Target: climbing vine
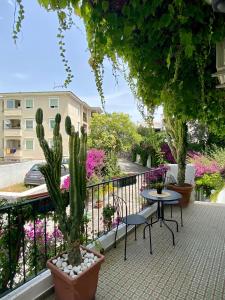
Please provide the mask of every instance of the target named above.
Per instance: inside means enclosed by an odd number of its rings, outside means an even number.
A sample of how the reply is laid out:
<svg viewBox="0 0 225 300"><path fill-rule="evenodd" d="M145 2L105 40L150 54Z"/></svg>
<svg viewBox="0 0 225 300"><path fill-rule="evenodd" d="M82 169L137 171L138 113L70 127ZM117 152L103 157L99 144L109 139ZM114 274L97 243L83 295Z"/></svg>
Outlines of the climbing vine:
<svg viewBox="0 0 225 300"><path fill-rule="evenodd" d="M112 62L114 75L118 65L118 60L122 60L128 69L126 78L136 96L153 111L154 107L164 103L163 101L171 101L170 106L174 114L181 115L187 119L206 119L209 106L215 113L210 115L209 124L215 128L219 118L215 116L225 113L219 99L219 106L211 106L209 99L215 103L220 91L212 92L216 84L216 79L210 76L215 72L215 43L225 37L225 14L214 15L211 6L203 0L186 1L182 0L155 0L151 1L135 0L52 0L37 0L46 10L56 12L59 20L59 30L58 37L61 56L67 75L66 87L71 82L73 75L68 61L65 57L66 46L63 40L65 30L71 28L72 22L69 21L74 13L83 19L85 25L90 56L89 62L94 72L97 87L104 106L103 80L104 74L103 64L105 57ZM16 26L15 37L19 33L24 15L22 0L16 0L20 8ZM171 91L174 98L167 99L160 95L166 90ZM225 120L220 126L225 126Z"/></svg>

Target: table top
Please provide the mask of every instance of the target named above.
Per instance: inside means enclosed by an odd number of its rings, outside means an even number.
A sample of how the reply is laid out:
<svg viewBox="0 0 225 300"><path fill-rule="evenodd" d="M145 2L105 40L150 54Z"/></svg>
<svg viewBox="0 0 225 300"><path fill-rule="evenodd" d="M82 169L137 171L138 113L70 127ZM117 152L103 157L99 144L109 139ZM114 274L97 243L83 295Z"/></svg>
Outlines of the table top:
<svg viewBox="0 0 225 300"><path fill-rule="evenodd" d="M182 197L183 196L179 193L171 190L165 189L162 190L162 192L169 193L169 195L164 197L158 197L151 194L157 190L153 189L146 189L141 192L141 196L148 200L157 201L161 201L161 202L165 201L169 201L180 200Z"/></svg>

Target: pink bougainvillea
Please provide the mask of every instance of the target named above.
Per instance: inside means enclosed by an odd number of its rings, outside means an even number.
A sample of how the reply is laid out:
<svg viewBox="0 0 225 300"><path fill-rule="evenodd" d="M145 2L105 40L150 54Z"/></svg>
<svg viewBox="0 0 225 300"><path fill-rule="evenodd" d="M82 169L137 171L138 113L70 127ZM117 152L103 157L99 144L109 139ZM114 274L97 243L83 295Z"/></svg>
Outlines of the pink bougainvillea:
<svg viewBox="0 0 225 300"><path fill-rule="evenodd" d="M46 249L44 249L45 241L47 246L49 246L53 243L55 243L55 239L57 239L57 241L61 241L63 240L63 236L61 231L60 231L58 227L54 227L51 231L47 228L45 229L44 221L39 219L38 218L35 222L35 226L34 227L34 222L30 222L25 228L25 240L28 241L33 242L35 238L39 250L42 252Z"/></svg>
<svg viewBox="0 0 225 300"><path fill-rule="evenodd" d="M100 175L102 168L104 167L105 153L103 150L94 149L90 149L87 154L86 169L88 179L89 178L95 174L98 175Z"/></svg>
<svg viewBox="0 0 225 300"><path fill-rule="evenodd" d="M87 153L86 167L87 179L89 179L93 176L95 175L95 176L99 177L101 176L101 172L105 164L105 152L102 150L94 149L90 149ZM70 185L70 178L71 177L67 176L64 181L61 188L68 189Z"/></svg>
<svg viewBox="0 0 225 300"><path fill-rule="evenodd" d="M166 160L167 161L170 163L175 164L176 162L175 158L173 156L169 146L167 143L163 143L165 144L162 144L161 149L162 154L163 152L164 157Z"/></svg>
<svg viewBox="0 0 225 300"><path fill-rule="evenodd" d="M210 174L214 173L219 172L220 169L219 166L216 161L202 154L194 152L190 153L190 152L188 153L189 157L189 161L194 165L195 169L195 175L196 177L200 177L204 175L205 174Z"/></svg>

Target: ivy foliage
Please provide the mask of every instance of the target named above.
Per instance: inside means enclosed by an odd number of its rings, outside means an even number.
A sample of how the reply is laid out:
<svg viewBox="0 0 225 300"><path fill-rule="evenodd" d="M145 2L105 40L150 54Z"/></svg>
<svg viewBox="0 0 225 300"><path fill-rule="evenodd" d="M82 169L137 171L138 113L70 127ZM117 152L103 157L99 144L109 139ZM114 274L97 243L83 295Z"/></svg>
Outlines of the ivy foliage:
<svg viewBox="0 0 225 300"><path fill-rule="evenodd" d="M89 48L91 56L89 62L95 74L97 87L103 102L104 98L102 87L103 73L104 75L103 62L104 58L109 58L115 71L121 65L117 62L121 60L127 65L129 70L126 78L140 100L147 105L150 109L161 104L166 104L173 115L180 115L184 120L198 119L208 123L216 131L223 131L225 126L225 119L224 92L215 89L217 79L210 77L215 71L215 43L225 37L224 14L214 14L210 5L204 0L154 0L150 1L142 0L37 0L48 11L56 11L60 20L63 16L64 21L71 9L84 20ZM16 0L21 4L23 0ZM21 29L19 24L17 32ZM65 71L70 72L67 67Z"/></svg>

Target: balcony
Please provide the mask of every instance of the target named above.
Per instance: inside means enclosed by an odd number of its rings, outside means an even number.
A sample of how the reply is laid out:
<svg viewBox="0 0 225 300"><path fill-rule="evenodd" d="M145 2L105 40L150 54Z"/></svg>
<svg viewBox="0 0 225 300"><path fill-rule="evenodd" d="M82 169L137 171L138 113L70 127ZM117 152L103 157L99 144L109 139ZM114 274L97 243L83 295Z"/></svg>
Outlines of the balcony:
<svg viewBox="0 0 225 300"><path fill-rule="evenodd" d="M8 109L6 108L4 111L4 116L7 117L12 117L17 116L17 117L22 115L22 110L20 108Z"/></svg>
<svg viewBox="0 0 225 300"><path fill-rule="evenodd" d="M184 228L179 227L179 233L175 232L175 246L173 246L171 234L164 226L160 228L159 223L152 226L152 236L153 254L149 255L149 239L143 240L142 235L143 226L137 229L137 241L134 241L134 233L129 234L127 249L127 261L123 260L124 240L118 242L116 249L112 248L106 254L106 259L100 272L96 299L118 299L122 300L133 299L157 299L162 300L173 299L225 299L224 286L225 253L224 249L225 239L224 231L225 225L225 205L201 202L196 201L183 211ZM18 242L6 239L6 256L8 253L8 249L20 251L18 262L22 272L18 268L17 273L7 273L8 277L3 292L7 293L21 284L26 282L25 290L29 287L34 290L34 282L29 282L30 276L35 277L45 268L46 259L54 254L62 245L62 239L55 239L51 232L53 228L53 217L48 213L54 209L48 197L20 203L17 212L25 214L21 218L14 220L15 207L11 206L0 208L0 215L4 221L5 234L10 237L9 232L17 238ZM103 207L112 201L111 192L117 193L127 200L129 212L140 212L146 205L145 200L139 196L145 174L132 175L132 180L117 179L87 187L89 197L88 204L88 222L86 228L86 242L92 241L100 237L104 238L111 237L113 242L114 231L108 233L102 222L102 208L99 204L101 199ZM45 292L47 287L51 287L50 273L45 271L43 286L44 290L39 290L40 294ZM45 243L48 229L52 249L49 248L49 244L42 248L44 252L40 252L37 241ZM178 208L174 208L172 216L180 222L180 212ZM49 295L41 298L51 300L55 299L54 294ZM37 232L31 230L36 221L39 227ZM28 227L33 238L29 238L26 234ZM8 222L18 222L16 227ZM12 255L15 252L11 253L11 260L18 259ZM33 255L31 260L27 259L29 253ZM170 217L169 208L165 213ZM25 230L26 235L18 235ZM5 269L13 272L12 267ZM145 211L153 208L148 206ZM41 215L42 224L39 219ZM153 215L154 210L150 210Z"/></svg>
<svg viewBox="0 0 225 300"><path fill-rule="evenodd" d="M176 236L176 244L173 248L170 232L167 229L156 224L152 228L153 255L149 255L149 239L143 240L142 235L142 227L139 227L137 234L137 241L134 241L134 232L128 237L127 260L123 261L124 241L119 242L116 249L112 249L106 253L105 262L102 266L99 276L99 281L96 296L97 300L114 299L126 300L129 299L154 300L195 299L199 300L208 299L225 299L225 285L224 281L225 259L224 245L225 239L224 231L225 225L225 206L223 205L209 203L195 202L196 203L184 210L184 226ZM54 294L44 298L47 300L51 300L55 299ZM180 217L179 212L173 216L178 220Z"/></svg>
<svg viewBox="0 0 225 300"><path fill-rule="evenodd" d="M8 128L6 129L5 127L4 132L4 136L7 137L13 137L22 136L22 132L21 128Z"/></svg>

